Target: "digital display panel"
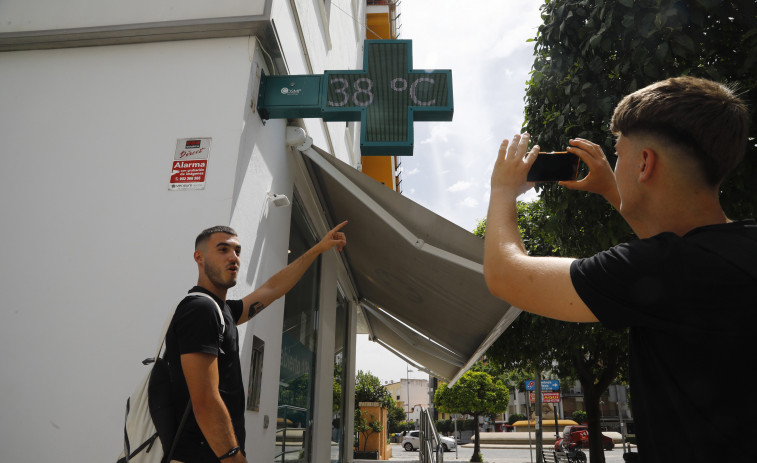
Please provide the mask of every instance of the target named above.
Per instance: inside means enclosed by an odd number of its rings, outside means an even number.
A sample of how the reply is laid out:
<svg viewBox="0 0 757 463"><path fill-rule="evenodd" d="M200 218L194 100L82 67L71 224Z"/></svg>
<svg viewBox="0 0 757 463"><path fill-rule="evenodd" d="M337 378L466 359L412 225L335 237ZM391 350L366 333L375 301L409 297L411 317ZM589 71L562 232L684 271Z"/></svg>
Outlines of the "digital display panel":
<svg viewBox="0 0 757 463"><path fill-rule="evenodd" d="M428 71L411 69L411 41L367 41L364 60L364 71L326 71L324 81L326 100L323 108L325 120L362 120L361 147L364 155L412 155L413 121L452 120L452 111L451 71Z"/></svg>
<svg viewBox="0 0 757 463"><path fill-rule="evenodd" d="M319 117L327 121L361 121L361 155L413 155L413 121L451 121L453 114L452 78L450 70L413 70L412 65L412 44L410 40L366 40L362 70L325 71L323 75L289 76L271 76L261 80L261 97L259 103L261 114L274 118Z"/></svg>

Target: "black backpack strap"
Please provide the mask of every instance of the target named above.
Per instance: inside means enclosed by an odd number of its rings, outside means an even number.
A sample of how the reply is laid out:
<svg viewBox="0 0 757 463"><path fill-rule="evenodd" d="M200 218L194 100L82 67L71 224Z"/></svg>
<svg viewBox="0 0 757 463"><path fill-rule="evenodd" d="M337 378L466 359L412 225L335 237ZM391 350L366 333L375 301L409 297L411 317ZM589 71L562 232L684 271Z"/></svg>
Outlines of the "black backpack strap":
<svg viewBox="0 0 757 463"><path fill-rule="evenodd" d="M169 463L173 456L177 446L179 438L183 430L192 411L191 397L186 406L180 422L178 426L172 442L170 450L167 455L165 455L162 461ZM217 302L213 297L205 293L199 292L193 292L188 294L191 296L200 296L205 297L212 301L216 308L219 316L223 334L225 335L226 329L225 321L222 310Z"/></svg>
<svg viewBox="0 0 757 463"><path fill-rule="evenodd" d="M191 398L188 402L178 427L172 443L170 451L164 459L166 463L170 463L172 459L174 453L180 436L192 410Z"/></svg>

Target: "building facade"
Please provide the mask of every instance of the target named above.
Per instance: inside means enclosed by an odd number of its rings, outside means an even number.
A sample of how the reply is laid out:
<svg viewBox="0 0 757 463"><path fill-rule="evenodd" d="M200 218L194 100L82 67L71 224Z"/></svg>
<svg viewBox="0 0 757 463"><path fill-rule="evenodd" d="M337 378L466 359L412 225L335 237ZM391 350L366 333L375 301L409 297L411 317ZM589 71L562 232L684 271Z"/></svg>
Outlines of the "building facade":
<svg viewBox="0 0 757 463"><path fill-rule="evenodd" d="M274 462L293 454L308 462L351 461L356 332L365 332L398 355L453 381L517 317L518 311L488 294L481 273L482 240L398 195L397 166L393 159L379 172L395 180L375 180L360 173L359 122L329 122L319 119L263 119L257 109L262 76L322 74L327 69L350 70L362 67L368 5L364 0L232 0L40 1L7 0L0 3L0 131L5 150L0 175L0 210L5 226L1 245L4 303L0 309L0 369L0 461L113 461L122 450L125 401L146 372L141 360L154 354L162 330L178 302L197 280L192 241L201 230L217 224L234 226L243 245L241 278L228 296L236 299L254 290L338 223L348 218L348 250L323 254L293 290L240 329L240 349L246 393L246 441L257 461ZM428 319L433 307L440 320L459 316L468 321L463 333ZM368 2L391 13L395 2Z"/></svg>
<svg viewBox="0 0 757 463"><path fill-rule="evenodd" d="M140 360L153 355L163 325L198 276L192 257L194 236L209 225L228 224L238 231L243 247L241 276L230 297L241 297L264 282L328 230L329 224L297 151L286 144L288 120L262 120L255 106L262 74L320 74L325 69L354 69L361 64L366 4L357 0L180 2L171 0L126 2L81 0L28 2L12 0L0 3L0 133L6 144L2 176L3 254L4 291L0 343L4 352L19 352L19 357L4 356L0 384L0 461L114 461L123 447L123 422L126 399L146 371ZM275 461L284 449L303 453L307 461L339 460L350 448L351 434L331 425L348 426L349 386L332 408L333 366L339 363L347 386L353 365L356 304L340 259L333 253L321 257L298 287L239 330L247 401L247 445L260 461ZM316 143L350 166L360 163L354 127L313 119L295 120ZM284 422L294 428L284 448L280 430ZM273 195L285 195L291 205L278 207Z"/></svg>
<svg viewBox="0 0 757 463"><path fill-rule="evenodd" d="M418 423L420 419L420 412L421 408L425 409L430 407L429 386L429 381L426 379L401 379L397 382L387 384L383 387L390 393L396 404L404 410L407 417L407 421Z"/></svg>

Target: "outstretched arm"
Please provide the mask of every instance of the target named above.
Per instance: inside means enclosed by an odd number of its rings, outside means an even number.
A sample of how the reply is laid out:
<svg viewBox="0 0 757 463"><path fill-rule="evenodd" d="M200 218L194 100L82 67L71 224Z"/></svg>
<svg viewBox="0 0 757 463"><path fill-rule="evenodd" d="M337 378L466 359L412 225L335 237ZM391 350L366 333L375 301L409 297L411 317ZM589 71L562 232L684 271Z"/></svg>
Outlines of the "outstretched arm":
<svg viewBox="0 0 757 463"><path fill-rule="evenodd" d="M526 181L527 174L539 151L538 145L527 152L530 136L524 134L514 136L511 144L505 139L500 147L491 180L491 196L485 238L484 274L487 285L492 294L525 311L565 321L588 322L597 320L575 291L570 278L570 265L573 259L550 257L534 257L527 255L517 225L517 197L531 187Z"/></svg>
<svg viewBox="0 0 757 463"><path fill-rule="evenodd" d="M340 252L347 243L345 233L338 231L348 223L345 221L333 228L315 245L298 258L265 282L262 286L243 298L243 312L236 324L241 324L246 322L273 302L285 294L296 284L319 255L333 248Z"/></svg>

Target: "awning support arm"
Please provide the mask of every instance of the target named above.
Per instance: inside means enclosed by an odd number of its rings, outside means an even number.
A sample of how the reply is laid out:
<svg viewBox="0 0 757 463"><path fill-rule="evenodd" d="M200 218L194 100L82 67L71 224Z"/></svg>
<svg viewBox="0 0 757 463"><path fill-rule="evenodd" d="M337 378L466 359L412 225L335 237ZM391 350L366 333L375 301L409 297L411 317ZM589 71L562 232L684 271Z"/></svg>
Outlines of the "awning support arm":
<svg viewBox="0 0 757 463"><path fill-rule="evenodd" d="M440 345L440 350L429 349L429 348L418 343L410 337L401 332L397 332L398 337L399 336L406 342L418 350L435 357L457 367L462 367L465 363L465 358L456 353L446 349L442 352L443 346ZM391 326L392 323L397 323L390 320L368 300L363 298L360 302L363 306L364 310L366 310L373 316L384 322L384 324ZM433 342L429 337L428 340Z"/></svg>

